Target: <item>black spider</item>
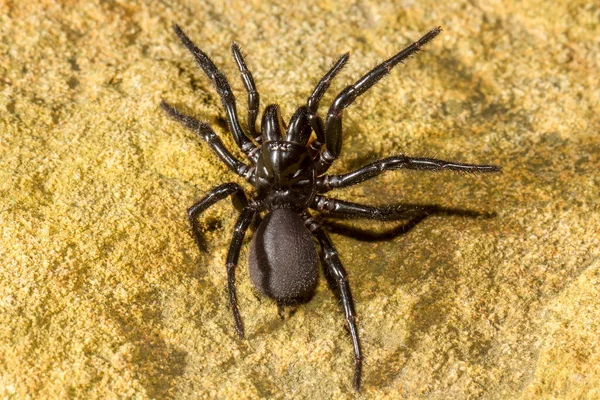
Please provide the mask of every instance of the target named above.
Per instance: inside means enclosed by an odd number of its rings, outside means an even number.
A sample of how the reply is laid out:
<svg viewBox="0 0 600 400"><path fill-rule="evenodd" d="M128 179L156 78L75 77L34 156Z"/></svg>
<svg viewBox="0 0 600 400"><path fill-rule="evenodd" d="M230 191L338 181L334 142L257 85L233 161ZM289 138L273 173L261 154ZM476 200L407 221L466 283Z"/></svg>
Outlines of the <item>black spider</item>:
<svg viewBox="0 0 600 400"><path fill-rule="evenodd" d="M255 127L259 106L259 96L252 76L236 43L232 43L232 52L248 95L248 132L244 132L238 120L235 99L227 79L198 47L174 24L174 31L215 86L226 112L229 130L249 163L242 162L227 149L209 125L184 114L163 101L160 106L173 118L202 137L222 161L234 172L245 179L258 191L249 202L243 190L237 183L225 183L215 188L188 210L188 216L197 245L202 248L198 216L215 203L231 195L235 206L241 212L236 223L226 262L229 299L238 335L243 339L244 331L236 300L235 272L244 235L253 220L264 216L251 242L249 256L249 269L252 282L263 294L276 300L279 306L308 300L314 292L318 276L318 257L313 235L322 249L325 272L336 284L351 337L355 356L354 389L360 389L362 357L353 303L346 272L328 235L308 211L309 207L330 216L384 220L404 219L421 210L415 207L400 206L374 207L321 196L324 192L357 184L389 170L406 169L429 170L451 170L475 172L499 172L497 166L462 164L427 158L414 158L403 155L392 156L372 163L349 173L337 175L325 174L342 149L342 111L387 74L396 65L415 53L440 33L441 28L434 28L416 42L374 68L355 83L343 89L330 106L324 124L317 111L319 103L334 77L348 61L349 53L344 54L321 79L305 105L299 107L286 127L277 104L268 105L263 114L260 133Z"/></svg>

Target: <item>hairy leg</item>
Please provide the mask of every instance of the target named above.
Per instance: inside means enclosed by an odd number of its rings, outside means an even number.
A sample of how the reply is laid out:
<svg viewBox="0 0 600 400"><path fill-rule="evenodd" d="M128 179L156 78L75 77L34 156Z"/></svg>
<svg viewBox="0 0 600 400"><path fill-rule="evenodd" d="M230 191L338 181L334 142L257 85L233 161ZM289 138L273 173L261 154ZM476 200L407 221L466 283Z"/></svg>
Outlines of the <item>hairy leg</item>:
<svg viewBox="0 0 600 400"><path fill-rule="evenodd" d="M320 244L324 254L324 266L330 275L335 281L339 290L346 321L351 336L355 357L355 368L353 382L353 386L355 390L359 390L361 381L362 364L363 360L356 322L356 316L351 293L346 272L342 265L337 251L326 233L322 228L318 227L312 232Z"/></svg>
<svg viewBox="0 0 600 400"><path fill-rule="evenodd" d="M260 142L260 135L256 130L256 121L258 114L260 101L260 97L255 84L252 74L247 67L243 56L241 50L237 44L234 41L231 46L232 52L240 73L243 82L248 95L248 129L252 137L256 140Z"/></svg>
<svg viewBox="0 0 600 400"><path fill-rule="evenodd" d="M383 206L379 207L360 204L332 198L317 195L311 204L310 207L323 213L334 217L347 218L361 218L386 221L390 221L414 218L414 217L422 214L428 209L422 206L408 205Z"/></svg>
<svg viewBox="0 0 600 400"><path fill-rule="evenodd" d="M346 87L336 98L331 105L326 118L325 129L325 148L321 155L322 161L317 173L324 173L335 159L339 156L342 145L342 119L344 109L353 103L355 99L364 93L389 73L392 68L420 50L422 46L428 43L441 32L441 28L439 27L430 31L417 41L387 60L378 65L366 74L352 85Z"/></svg>
<svg viewBox="0 0 600 400"><path fill-rule="evenodd" d="M238 308L235 281L235 273L244 236L252 220L255 211L249 208L242 209L242 211L235 225L233 236L228 253L226 265L227 271L228 292L229 306L232 311L234 319L236 332L240 338L244 338L244 329L242 320Z"/></svg>
<svg viewBox="0 0 600 400"><path fill-rule="evenodd" d="M226 77L214 64L211 59L194 44L185 34L176 23L173 27L174 31L182 43L191 53L200 67L211 80L215 86L226 112L229 128L233 136L236 143L240 148L251 160L255 161L253 157L253 151L256 146L252 142L243 131L239 123L237 114L235 98Z"/></svg>
<svg viewBox="0 0 600 400"><path fill-rule="evenodd" d="M324 193L336 188L342 188L357 184L377 176L386 171L404 169L437 171L442 170L449 170L478 173L499 172L500 168L493 165L479 165L458 163L429 158L418 158L399 155L376 161L349 173L337 175L324 175L316 179L317 192Z"/></svg>
<svg viewBox="0 0 600 400"><path fill-rule="evenodd" d="M187 211L188 218L196 243L201 251L203 250L202 240L197 219L200 214L219 201L220 201L231 195L235 207L240 210L247 208L248 204L247 199L241 187L235 183L227 183L218 186L209 192L206 196L190 207Z"/></svg>
<svg viewBox="0 0 600 400"><path fill-rule="evenodd" d="M318 108L320 101L330 85L335 76L343 69L349 58L349 53L344 53L331 68L321 79L316 86L313 92L308 99L307 104L307 108L310 124L316 134L317 140L311 144L310 148L318 155L325 140L325 136L323 122L321 118L318 114Z"/></svg>

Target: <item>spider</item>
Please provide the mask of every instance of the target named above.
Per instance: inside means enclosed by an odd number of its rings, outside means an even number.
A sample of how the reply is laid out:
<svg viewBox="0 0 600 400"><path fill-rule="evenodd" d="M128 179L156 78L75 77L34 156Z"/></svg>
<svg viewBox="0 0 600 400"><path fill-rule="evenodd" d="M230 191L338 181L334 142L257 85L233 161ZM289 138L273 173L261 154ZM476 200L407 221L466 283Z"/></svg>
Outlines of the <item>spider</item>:
<svg viewBox="0 0 600 400"><path fill-rule="evenodd" d="M168 115L200 136L227 167L255 187L256 192L249 201L241 186L232 182L219 185L186 211L197 246L203 250L198 216L219 201L231 195L234 206L239 212L226 262L229 307L232 311L237 334L243 339L244 329L236 297L235 274L244 235L253 221L260 221L249 248L249 271L252 282L261 293L277 302L280 311L287 305L309 301L317 285L319 260L314 236L321 249L325 274L333 279L335 292L339 295L354 350L353 388L360 389L363 358L356 322L356 315L346 271L329 236L308 210L312 209L334 217L382 220L400 220L417 211L416 207L398 206L377 207L339 200L321 195L331 190L351 186L375 177L386 171L402 169L429 170L450 170L474 172L495 172L501 170L498 166L455 163L431 158L419 158L398 155L375 161L349 173L334 175L325 174L339 156L342 146L342 120L344 110L386 75L395 66L417 52L441 32L440 26L431 30L417 41L374 68L353 84L342 90L330 106L324 122L318 112L319 103L331 82L349 60L349 53L344 54L319 81L306 103L298 108L287 125L283 122L278 104L269 104L264 111L259 132L255 127L259 109L259 95L252 75L237 44L233 41L231 49L247 93L248 111L248 132L242 129L237 114L235 97L225 76L202 50L198 48L178 26L173 25L174 32L215 86L226 112L228 128L247 160L243 162L231 153L209 125L185 114L163 101L160 105Z"/></svg>

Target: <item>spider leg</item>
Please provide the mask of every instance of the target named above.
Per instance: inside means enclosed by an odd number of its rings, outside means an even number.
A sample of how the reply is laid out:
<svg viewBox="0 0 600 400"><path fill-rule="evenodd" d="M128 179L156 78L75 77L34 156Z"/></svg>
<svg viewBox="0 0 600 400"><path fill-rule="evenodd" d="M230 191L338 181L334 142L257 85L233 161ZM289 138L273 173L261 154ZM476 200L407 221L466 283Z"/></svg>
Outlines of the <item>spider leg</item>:
<svg viewBox="0 0 600 400"><path fill-rule="evenodd" d="M355 357L355 368L353 382L354 389L358 391L361 383L361 374L363 357L361 351L360 343L356 323L356 318L353 301L347 277L347 274L341 263L338 253L327 234L321 227L317 227L312 232L319 242L324 254L324 263L328 273L333 277L338 287L345 316L346 321L352 340Z"/></svg>
<svg viewBox="0 0 600 400"><path fill-rule="evenodd" d="M209 125L181 112L163 100L160 105L169 116L190 130L193 131L206 141L211 149L231 170L249 181L252 180L254 168L247 165L240 161L227 149L219 138Z"/></svg>
<svg viewBox="0 0 600 400"><path fill-rule="evenodd" d="M242 188L237 183L226 183L216 187L212 190L203 198L190 207L187 211L188 218L196 243L201 251L203 250L202 238L200 232L199 225L197 220L199 215L219 201L224 200L229 194L233 196L232 200L235 207L239 210L247 209L248 202Z"/></svg>
<svg viewBox="0 0 600 400"><path fill-rule="evenodd" d="M479 165L458 163L429 158L416 158L400 155L379 160L369 164L349 173L337 175L323 175L317 178L316 183L318 193L324 193L336 188L342 188L357 184L377 176L386 171L404 169L437 171L442 170L448 170L478 173L499 172L501 167L490 165Z"/></svg>
<svg viewBox="0 0 600 400"><path fill-rule="evenodd" d="M331 82L334 78L341 70L347 62L349 58L349 53L345 53L340 58L321 79L308 99L307 106L309 122L317 137L315 142L311 143L310 148L318 154L325 140L325 136L322 118L318 114L318 107L321 99L329 87Z"/></svg>
<svg viewBox="0 0 600 400"><path fill-rule="evenodd" d="M240 338L244 339L244 329L242 320L238 308L235 283L235 273L244 236L252 220L255 211L250 208L246 207L242 211L235 225L232 241L228 253L226 266L227 270L228 291L229 301L229 306L232 310L234 319L236 332Z"/></svg>
<svg viewBox="0 0 600 400"><path fill-rule="evenodd" d="M226 266L227 270L228 289L229 305L233 313L236 331L240 338L244 338L244 331L242 321L238 310L235 283L235 272L243 239L246 231L252 220L255 211L249 207L247 199L241 187L234 183L227 183L218 186L210 192L202 199L188 209L188 219L191 226L197 245L201 251L203 247L200 232L197 220L198 216L204 211L219 201L225 199L227 196L232 195L233 205L241 212L235 225L233 236L228 253Z"/></svg>
<svg viewBox="0 0 600 400"><path fill-rule="evenodd" d="M260 101L260 97L255 84L252 74L247 67L240 48L234 41L231 46L232 52L239 69L242 80L248 94L248 129L252 137L260 143L260 134L256 130L256 121L258 114Z"/></svg>
<svg viewBox="0 0 600 400"><path fill-rule="evenodd" d="M226 77L214 64L207 55L198 48L185 34L178 25L174 24L173 27L174 31L182 43L190 52L194 57L199 66L212 81L216 88L226 112L229 128L237 145L252 161L256 162L256 152L253 151L256 147L242 129L239 123L236 108L235 98Z"/></svg>
<svg viewBox="0 0 600 400"><path fill-rule="evenodd" d="M422 46L428 43L441 32L441 28L439 27L431 30L417 41L387 60L378 65L366 74L352 85L346 87L336 98L331 105L326 118L325 129L325 149L321 155L321 159L317 167L317 174L325 173L333 161L339 156L342 145L342 122L343 110L354 102L354 100L369 89L390 72L392 68L420 50Z"/></svg>
<svg viewBox="0 0 600 400"><path fill-rule="evenodd" d="M410 219L421 215L425 212L432 209L429 207L410 205L383 206L379 207L365 205L317 195L309 207L331 216L346 218L361 218L388 221L406 219Z"/></svg>

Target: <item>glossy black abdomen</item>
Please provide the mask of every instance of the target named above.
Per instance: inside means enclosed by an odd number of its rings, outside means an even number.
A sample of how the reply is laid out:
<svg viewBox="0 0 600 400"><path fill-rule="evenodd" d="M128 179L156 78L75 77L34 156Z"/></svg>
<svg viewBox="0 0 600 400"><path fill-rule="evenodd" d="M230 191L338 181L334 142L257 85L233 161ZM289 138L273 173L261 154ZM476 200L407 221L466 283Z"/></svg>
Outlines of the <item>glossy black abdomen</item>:
<svg viewBox="0 0 600 400"><path fill-rule="evenodd" d="M288 209L276 209L267 214L261 223L252 240L249 253L249 270L252 282L265 295L285 304L307 301L313 294L317 284L318 276L318 258L315 244L312 236L297 213Z"/></svg>

